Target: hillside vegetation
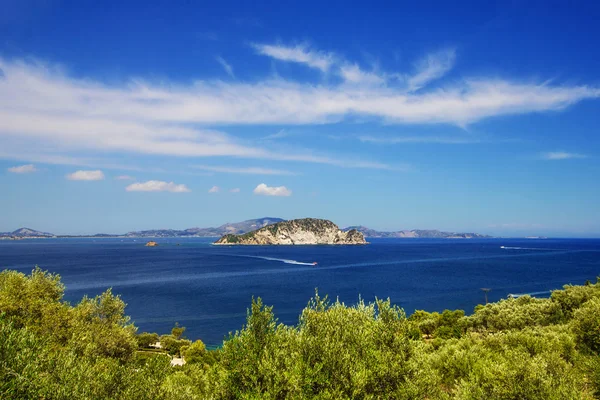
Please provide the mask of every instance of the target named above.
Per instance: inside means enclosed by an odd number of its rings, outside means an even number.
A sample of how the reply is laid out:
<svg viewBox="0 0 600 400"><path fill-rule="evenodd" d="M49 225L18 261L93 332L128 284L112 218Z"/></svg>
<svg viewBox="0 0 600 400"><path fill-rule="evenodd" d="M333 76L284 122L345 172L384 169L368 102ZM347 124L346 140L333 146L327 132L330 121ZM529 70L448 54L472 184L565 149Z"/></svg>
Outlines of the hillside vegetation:
<svg viewBox="0 0 600 400"><path fill-rule="evenodd" d="M172 367L165 352L140 351L159 338L157 334L138 333L126 315L124 302L109 290L98 297L82 299L76 306L63 301L64 287L57 275L36 269L29 275L7 270L0 272L0 398L5 399L434 399L591 399L600 396L600 283L565 287L546 299L522 297L479 306L468 316L461 310L432 313L419 310L408 318L402 309L378 298L372 304L361 301L351 306L315 294L302 312L297 326L279 325L272 309L259 299L252 300L245 326L225 340L220 349L208 351L201 341L191 342L183 337L184 328L176 326L171 333L160 338L169 354L182 354L187 362L183 367Z"/></svg>
<svg viewBox="0 0 600 400"><path fill-rule="evenodd" d="M343 231L335 224L329 220L310 218L304 218L275 223L250 232L245 233L240 235L230 234L225 235L215 242L216 245L314 245L318 244L339 245L349 245L366 244L363 234L355 230Z"/></svg>

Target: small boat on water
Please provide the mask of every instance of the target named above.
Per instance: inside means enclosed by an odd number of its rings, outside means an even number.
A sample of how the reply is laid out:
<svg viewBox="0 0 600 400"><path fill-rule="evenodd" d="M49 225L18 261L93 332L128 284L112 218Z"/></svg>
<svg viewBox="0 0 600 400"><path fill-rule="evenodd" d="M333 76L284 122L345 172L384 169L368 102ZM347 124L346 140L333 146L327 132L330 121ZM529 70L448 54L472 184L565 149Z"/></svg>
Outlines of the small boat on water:
<svg viewBox="0 0 600 400"><path fill-rule="evenodd" d="M317 262L313 262L312 265L315 266L319 264Z"/></svg>

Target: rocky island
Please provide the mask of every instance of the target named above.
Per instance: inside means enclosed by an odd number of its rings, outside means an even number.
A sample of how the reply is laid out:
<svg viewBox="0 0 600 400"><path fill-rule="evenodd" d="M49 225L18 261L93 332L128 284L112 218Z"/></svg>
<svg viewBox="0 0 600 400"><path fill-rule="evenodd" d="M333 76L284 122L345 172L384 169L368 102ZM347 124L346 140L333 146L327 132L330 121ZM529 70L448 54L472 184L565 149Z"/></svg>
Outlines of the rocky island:
<svg viewBox="0 0 600 400"><path fill-rule="evenodd" d="M216 245L358 245L367 244L362 233L356 230L342 231L337 225L330 221L321 219L308 218L300 219L279 222L250 232L239 235L233 234L226 234L214 243Z"/></svg>

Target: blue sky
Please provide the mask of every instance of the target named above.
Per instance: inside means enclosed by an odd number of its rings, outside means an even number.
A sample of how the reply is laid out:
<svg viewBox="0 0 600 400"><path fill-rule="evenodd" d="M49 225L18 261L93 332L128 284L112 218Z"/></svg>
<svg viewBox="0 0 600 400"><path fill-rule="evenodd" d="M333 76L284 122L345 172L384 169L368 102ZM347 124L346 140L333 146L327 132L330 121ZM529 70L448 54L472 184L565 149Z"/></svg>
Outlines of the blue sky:
<svg viewBox="0 0 600 400"><path fill-rule="evenodd" d="M431 229L479 232L505 236L542 235L600 237L600 141L597 124L600 113L600 53L597 49L599 6L591 2L496 2L441 2L373 3L350 7L348 2L312 2L257 4L250 2L123 2L7 0L0 3L0 232L25 226L57 233L119 233L138 229L203 227L263 216L329 218L341 226L362 224L380 230Z"/></svg>

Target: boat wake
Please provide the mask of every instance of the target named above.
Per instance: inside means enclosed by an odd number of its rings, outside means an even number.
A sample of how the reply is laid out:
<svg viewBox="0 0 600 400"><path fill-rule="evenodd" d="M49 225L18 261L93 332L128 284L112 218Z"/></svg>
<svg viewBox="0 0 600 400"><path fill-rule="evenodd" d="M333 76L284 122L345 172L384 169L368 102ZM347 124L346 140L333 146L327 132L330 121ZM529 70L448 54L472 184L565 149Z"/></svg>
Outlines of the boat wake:
<svg viewBox="0 0 600 400"><path fill-rule="evenodd" d="M529 296L533 297L537 295L548 295L553 291L549 290L546 290L548 291L543 291L527 293L513 294L508 294L508 297L513 298L517 298L523 296Z"/></svg>
<svg viewBox="0 0 600 400"><path fill-rule="evenodd" d="M529 253L513 252L483 256L448 257L382 261L323 266L318 268L308 268L315 267L315 263L307 263L294 260L247 255L227 254L214 254L220 256L254 258L297 265L295 267L283 268L260 268L243 271L224 271L204 272L189 274L184 274L171 277L160 276L155 274L129 279L110 281L96 281L92 283L76 282L67 282L70 290L77 290L104 289L108 287L120 287L137 286L147 284L163 284L168 281L173 283L199 281L209 279L225 279L239 277L256 276L278 274L288 274L301 273L309 271L316 272L324 272L330 270L338 270L350 268L377 267L377 266L422 264L448 262L454 262L476 260L533 257L546 257L567 254L579 253L583 250L570 250L572 251L536 252ZM513 294L514 298L526 294L532 296L538 294L549 294L551 291Z"/></svg>
<svg viewBox="0 0 600 400"><path fill-rule="evenodd" d="M268 257L255 256L251 256L249 257L255 258L262 259L270 261L276 261L286 263L284 264L303 265L311 266L316 265L316 264L312 262L304 262L293 260L287 259L283 259Z"/></svg>
<svg viewBox="0 0 600 400"><path fill-rule="evenodd" d="M303 262L295 260L270 257L260 256L232 254L221 254L223 255L233 257L239 257L259 259L270 261L282 262L282 263L295 265L314 266L318 264L315 262Z"/></svg>
<svg viewBox="0 0 600 400"><path fill-rule="evenodd" d="M500 246L501 249L510 250L528 250L547 251L557 251L562 249L556 249L542 248L538 248L520 247Z"/></svg>

